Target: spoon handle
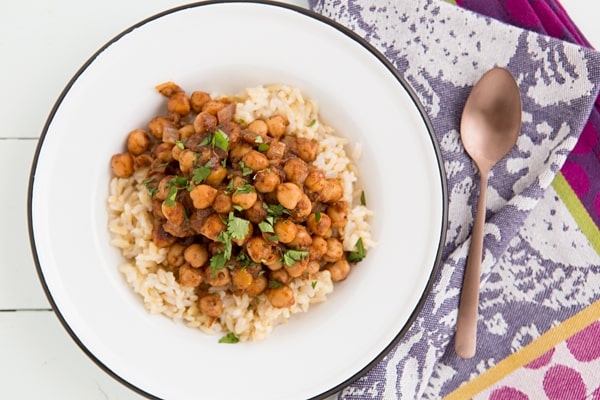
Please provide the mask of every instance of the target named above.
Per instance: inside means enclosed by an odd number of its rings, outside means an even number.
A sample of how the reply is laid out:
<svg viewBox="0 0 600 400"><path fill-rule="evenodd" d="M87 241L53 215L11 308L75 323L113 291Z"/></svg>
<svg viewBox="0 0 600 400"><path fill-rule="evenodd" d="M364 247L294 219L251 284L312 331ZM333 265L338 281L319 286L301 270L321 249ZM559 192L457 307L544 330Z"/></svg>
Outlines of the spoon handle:
<svg viewBox="0 0 600 400"><path fill-rule="evenodd" d="M480 275L482 256L483 238L486 210L487 172L481 172L480 193L474 223L472 230L472 236L463 281L458 312L457 323L455 338L455 351L458 356L464 359L469 359L475 355L480 284Z"/></svg>

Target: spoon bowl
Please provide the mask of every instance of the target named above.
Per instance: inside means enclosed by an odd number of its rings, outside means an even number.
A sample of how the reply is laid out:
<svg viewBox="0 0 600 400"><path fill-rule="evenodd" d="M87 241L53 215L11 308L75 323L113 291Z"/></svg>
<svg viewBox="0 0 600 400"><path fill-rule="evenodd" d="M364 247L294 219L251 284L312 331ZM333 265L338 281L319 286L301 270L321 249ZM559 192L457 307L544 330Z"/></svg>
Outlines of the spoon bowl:
<svg viewBox="0 0 600 400"><path fill-rule="evenodd" d="M518 86L512 74L504 68L495 67L484 74L472 90L465 104L460 125L460 133L464 148L477 166L480 176L480 192L472 232L471 242L464 275L459 306L455 339L455 351L458 356L465 359L473 357L476 350L476 337L478 313L480 276L486 207L486 197L488 177L492 167L504 157L514 147L521 128L522 109L521 98Z"/></svg>

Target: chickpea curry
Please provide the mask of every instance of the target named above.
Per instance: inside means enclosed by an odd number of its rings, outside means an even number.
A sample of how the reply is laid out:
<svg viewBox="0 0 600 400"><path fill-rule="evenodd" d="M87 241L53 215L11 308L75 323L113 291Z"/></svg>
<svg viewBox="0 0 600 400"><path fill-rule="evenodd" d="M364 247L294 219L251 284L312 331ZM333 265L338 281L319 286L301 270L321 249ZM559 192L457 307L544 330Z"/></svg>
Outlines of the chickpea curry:
<svg viewBox="0 0 600 400"><path fill-rule="evenodd" d="M155 87L167 100L167 112L150 120L146 129L134 129L127 137L126 151L112 156L111 165L114 176L126 179L138 171L146 171L143 182L152 200L152 240L157 247L166 249L166 261L162 267L173 273L180 285L195 288L198 310L210 317L217 318L224 312L221 297L210 291L211 287L225 287L233 294L245 294L254 297L264 294L274 308L285 308L294 305L294 293L289 284L293 278L308 279L320 271L328 270L333 281L345 280L353 266L366 256L360 239L356 251L344 251L342 232L346 225L350 205L343 199L344 187L339 178L328 178L326 172L312 165L319 152L319 144L316 140L299 137L288 131L289 122L284 115L273 115L267 118L244 121L235 119L236 103L228 98L214 98L204 91L194 91L189 95L174 82L166 82Z"/></svg>

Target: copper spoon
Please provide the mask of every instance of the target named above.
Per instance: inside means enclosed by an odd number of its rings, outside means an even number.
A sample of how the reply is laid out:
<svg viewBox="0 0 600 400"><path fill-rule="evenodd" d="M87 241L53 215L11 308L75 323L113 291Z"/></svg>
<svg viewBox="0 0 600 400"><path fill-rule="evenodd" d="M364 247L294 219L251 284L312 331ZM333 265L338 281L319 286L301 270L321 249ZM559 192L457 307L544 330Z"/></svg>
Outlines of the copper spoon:
<svg viewBox="0 0 600 400"><path fill-rule="evenodd" d="M466 265L458 312L455 340L455 353L465 360L475 355L479 297L480 273L482 257L483 235L486 211L486 196L488 177L493 166L499 161L514 147L521 127L522 109L519 88L512 74L504 68L496 67L485 73L471 91L464 108L460 125L460 135L465 149L479 169L480 179L480 191L476 213L472 230L472 237Z"/></svg>

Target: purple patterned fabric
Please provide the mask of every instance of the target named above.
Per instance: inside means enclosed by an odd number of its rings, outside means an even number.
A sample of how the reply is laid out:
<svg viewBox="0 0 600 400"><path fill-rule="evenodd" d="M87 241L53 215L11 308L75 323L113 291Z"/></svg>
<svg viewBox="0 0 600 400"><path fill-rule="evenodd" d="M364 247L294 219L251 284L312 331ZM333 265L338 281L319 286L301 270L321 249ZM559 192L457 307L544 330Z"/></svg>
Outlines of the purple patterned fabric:
<svg viewBox="0 0 600 400"><path fill-rule="evenodd" d="M600 285L582 286L576 282L600 279L600 260L576 225L565 217L564 208L550 185L578 141L598 92L600 80L600 55L594 51L496 21L442 1L430 0L339 0L333 1L313 0L309 3L315 11L339 22L363 37L389 59L415 91L431 119L441 150L448 183L449 219L442 263L433 288L416 320L400 343L366 375L343 390L340 399L396 399L439 398L526 344L558 322L562 321L600 297ZM477 355L471 360L457 359L452 348L457 306L477 199L478 173L463 149L458 132L461 112L472 86L484 72L496 65L507 67L517 79L523 99L523 122L521 134L514 150L495 167L489 181L487 219L485 232Z"/></svg>
<svg viewBox="0 0 600 400"><path fill-rule="evenodd" d="M550 0L484 0L457 0L457 4L463 7L490 17L536 32L591 48L592 46L571 20L567 13L558 1ZM584 130L574 150L569 156L561 171L563 175L581 202L590 217L598 228L600 227L600 100L597 99Z"/></svg>

